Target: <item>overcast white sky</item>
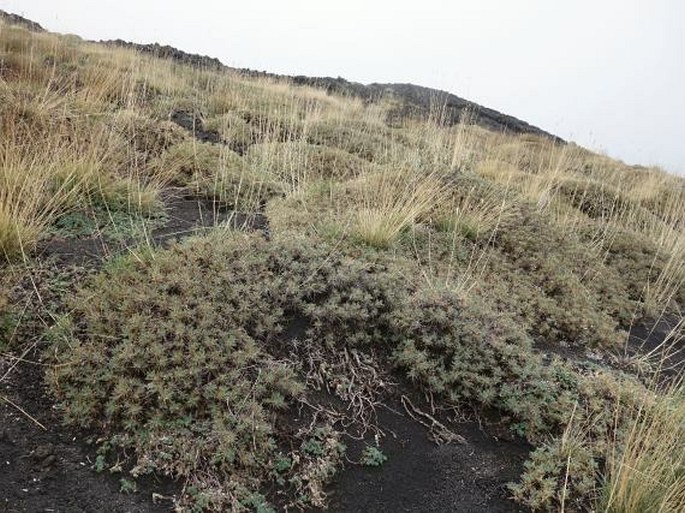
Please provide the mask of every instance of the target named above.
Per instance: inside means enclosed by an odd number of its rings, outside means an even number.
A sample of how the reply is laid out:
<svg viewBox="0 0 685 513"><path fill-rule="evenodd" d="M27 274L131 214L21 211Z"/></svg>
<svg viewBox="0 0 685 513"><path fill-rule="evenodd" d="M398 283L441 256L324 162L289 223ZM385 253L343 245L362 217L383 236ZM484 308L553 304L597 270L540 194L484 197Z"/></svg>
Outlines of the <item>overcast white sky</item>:
<svg viewBox="0 0 685 513"><path fill-rule="evenodd" d="M74 33L89 39L122 39L173 45L186 51L217 57L229 65L294 75L339 76L358 82L410 82L445 90L528 121L558 135L632 163L656 164L685 175L685 147L682 128L685 118L685 0L497 0L463 1L419 0L415 1L309 0L193 0L0 0L0 8L35 20L51 31Z"/></svg>

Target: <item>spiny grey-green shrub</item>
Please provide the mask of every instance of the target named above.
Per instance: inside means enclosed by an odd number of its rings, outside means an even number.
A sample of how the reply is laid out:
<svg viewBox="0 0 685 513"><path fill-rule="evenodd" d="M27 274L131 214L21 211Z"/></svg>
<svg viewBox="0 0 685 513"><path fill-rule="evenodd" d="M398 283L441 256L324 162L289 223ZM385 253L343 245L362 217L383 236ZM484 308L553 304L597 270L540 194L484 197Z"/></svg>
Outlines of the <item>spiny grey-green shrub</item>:
<svg viewBox="0 0 685 513"><path fill-rule="evenodd" d="M213 240L198 240L187 245L175 247L144 262L130 260L106 270L81 291L74 301L75 341L57 356L63 364L48 375L54 391L62 403L67 420L78 425L102 429L110 444L135 451L137 472L157 471L187 478L217 509L231 503L246 488L253 489L267 465L274 446L275 413L302 389L290 365L269 354L262 344L276 333L281 316L278 308L265 308L270 290L264 283L263 255L244 259L241 250L250 250L250 242L219 245ZM215 481L225 482L221 489L211 489ZM204 480L200 476L206 473L214 478Z"/></svg>
<svg viewBox="0 0 685 513"><path fill-rule="evenodd" d="M590 511L586 508L592 501L596 489L599 466L596 456L590 448L573 440L564 442L562 438L556 438L550 442L536 449L525 464L525 468L521 482L510 486L514 499L536 511L560 511L563 505L566 511Z"/></svg>
<svg viewBox="0 0 685 513"><path fill-rule="evenodd" d="M427 291L414 297L410 307L400 313L394 324L398 339L394 360L409 376L455 404L472 403L494 407L510 415L512 423L522 432L531 435L554 428L564 420L575 398L575 378L570 370L557 363L548 366L543 363L541 357L533 352L531 340L522 331L503 316L494 315L485 304L466 301L447 291Z"/></svg>
<svg viewBox="0 0 685 513"><path fill-rule="evenodd" d="M269 477L270 463L277 451L277 412L303 391L294 366L283 358L294 344L281 332L297 318L307 329L298 337L323 348L336 344L367 344L381 339L400 284L379 266L336 254L311 240L267 241L260 236L219 231L207 237L193 239L140 260L129 257L114 262L79 291L73 301L73 339L52 349L58 363L47 377L69 423L101 430L107 447L133 450L135 473L155 471L185 478L195 491L182 499L188 503L200 503L216 511L235 507Z"/></svg>
<svg viewBox="0 0 685 513"><path fill-rule="evenodd" d="M123 449L133 456L134 473L155 472L182 477L189 485L181 503L213 510L237 509L273 477L272 465L285 444L279 429L279 411L305 393L299 363L313 350L334 362L343 347L375 353L389 367L395 366L448 402L496 407L509 415L512 425L532 436L538 431L554 428L569 410L575 387L574 375L561 364L544 365L523 333L479 302L461 300L456 294L415 290L378 254L345 254L312 237L266 240L261 236L220 230L136 260L131 257L116 260L80 290L71 302L73 333L67 343L58 343L50 350L57 363L48 373L48 381L70 423L100 430L105 447ZM302 483L304 478L296 472L308 465L294 466L288 483ZM294 461L305 457L295 452L289 456Z"/></svg>
<svg viewBox="0 0 685 513"><path fill-rule="evenodd" d="M502 300L509 301L512 308L530 303L527 313L523 312L536 338L543 338L548 342L564 342L594 346L615 347L623 341L616 329L620 321L625 321L633 310L633 305L625 294L625 285L621 277L590 252L571 235L565 236L552 228L547 220L531 211L522 208L520 215L503 221L493 240L495 250L489 262L492 272L492 279L508 283L513 290Z"/></svg>
<svg viewBox="0 0 685 513"><path fill-rule="evenodd" d="M633 376L596 368L578 377L578 402L568 414L566 420L567 426L563 433L548 433L545 441L530 455L519 482L510 485L514 500L536 511L558 511L562 510L576 512L596 510L597 493L601 487L600 475L603 471L603 464L611 447L620 447L627 434L634 428L634 417L627 413L642 411L645 406L645 396L653 394Z"/></svg>

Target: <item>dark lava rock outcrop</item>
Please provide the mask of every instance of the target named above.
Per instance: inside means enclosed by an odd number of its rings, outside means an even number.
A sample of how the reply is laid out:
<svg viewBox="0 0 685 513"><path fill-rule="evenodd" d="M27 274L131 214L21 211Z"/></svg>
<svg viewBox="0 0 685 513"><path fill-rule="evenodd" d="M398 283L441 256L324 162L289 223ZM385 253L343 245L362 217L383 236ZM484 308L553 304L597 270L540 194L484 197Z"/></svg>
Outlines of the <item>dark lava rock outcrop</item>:
<svg viewBox="0 0 685 513"><path fill-rule="evenodd" d="M398 100L401 105L392 115L399 119L407 116L425 118L431 113L432 107L437 107L441 110L442 121L448 124L456 124L467 114L477 124L491 130L508 132L518 134L531 134L544 136L564 143L562 139L524 121L478 104L444 91L412 84L392 83L386 84L374 83L367 85L350 82L342 78L317 78L298 76L291 78L296 84L309 85L323 88L330 92L353 95L370 102L388 95Z"/></svg>
<svg viewBox="0 0 685 513"><path fill-rule="evenodd" d="M142 53L152 55L160 58L171 59L180 63L203 68L214 69L222 69L227 68L219 59L201 55L188 53L168 45L161 45L157 43L147 44L135 43L117 39L118 40L99 41L102 44L133 49Z"/></svg>
<svg viewBox="0 0 685 513"><path fill-rule="evenodd" d="M36 32L46 32L46 30L39 24L33 21L27 19L19 15L7 12L0 9L0 21L3 21L9 24L17 25L25 28L31 31Z"/></svg>

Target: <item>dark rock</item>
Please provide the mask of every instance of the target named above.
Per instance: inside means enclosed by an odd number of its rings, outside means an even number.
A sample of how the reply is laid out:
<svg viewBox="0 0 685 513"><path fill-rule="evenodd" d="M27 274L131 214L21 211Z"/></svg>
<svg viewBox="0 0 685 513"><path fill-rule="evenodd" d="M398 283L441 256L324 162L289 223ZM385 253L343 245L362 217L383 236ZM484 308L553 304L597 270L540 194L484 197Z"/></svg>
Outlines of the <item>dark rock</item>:
<svg viewBox="0 0 685 513"><path fill-rule="evenodd" d="M6 429L1 429L0 432L0 443L11 444L13 444L13 440L11 439L9 431Z"/></svg>
<svg viewBox="0 0 685 513"><path fill-rule="evenodd" d="M547 137L563 144L562 139L524 121L478 104L444 91L412 84L384 84L374 83L367 85L350 82L342 78L292 76L294 84L312 86L325 89L328 93L343 94L359 97L367 102L373 102L389 95L399 100L402 106L391 114L391 121L409 117L425 119L429 117L433 107L439 107L442 113L442 122L448 125L455 125L466 115L470 116L473 122L488 129L518 134L529 134Z"/></svg>
<svg viewBox="0 0 685 513"><path fill-rule="evenodd" d="M368 103L376 102L389 95L399 100L402 106L391 113L390 122L409 117L427 119L435 105L442 109L443 123L453 125L459 122L467 113L473 122L490 130L501 131L517 134L532 134L550 138L563 144L562 139L524 121L478 104L444 91L412 84L384 84L374 83L367 85L348 81L343 78L277 75L263 71L257 71L244 68L232 68L225 65L218 59L185 52L169 46L162 46L158 44L143 44L114 40L100 43L134 49L142 53L170 59L188 65L204 68L233 71L245 76L256 78L263 77L290 80L294 85L309 86L324 89L330 94L339 94L357 97Z"/></svg>
<svg viewBox="0 0 685 513"><path fill-rule="evenodd" d="M192 112L182 111L173 111L170 116L170 120L193 134L195 138L202 142L218 143L222 142L220 135L216 132L204 130L202 120Z"/></svg>
<svg viewBox="0 0 685 513"><path fill-rule="evenodd" d="M188 53L167 45L161 45L157 43L148 44L134 43L118 39L116 40L100 41L101 44L132 49L142 53L151 55L159 58L170 59L180 63L203 68L214 69L223 69L227 67L216 58L195 54Z"/></svg>
<svg viewBox="0 0 685 513"><path fill-rule="evenodd" d="M0 20L6 23L20 26L34 32L47 32L42 26L35 22L27 19L21 16L1 10L0 11Z"/></svg>
<svg viewBox="0 0 685 513"><path fill-rule="evenodd" d="M54 449L53 444L47 443L38 446L32 453L32 458L36 461L42 461L49 457L54 455Z"/></svg>

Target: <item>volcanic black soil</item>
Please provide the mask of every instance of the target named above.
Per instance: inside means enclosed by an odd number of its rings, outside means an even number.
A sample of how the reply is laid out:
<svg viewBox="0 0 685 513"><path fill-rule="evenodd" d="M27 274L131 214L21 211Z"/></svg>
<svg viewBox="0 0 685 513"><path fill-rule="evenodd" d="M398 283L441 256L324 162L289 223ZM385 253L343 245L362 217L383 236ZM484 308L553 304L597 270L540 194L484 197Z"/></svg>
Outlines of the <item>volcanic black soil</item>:
<svg viewBox="0 0 685 513"><path fill-rule="evenodd" d="M497 438L473 421L464 422L451 427L466 441L438 444L431 440L425 428L398 408L390 410L381 408L379 412L380 427L387 433L380 447L388 459L381 467L350 465L339 476L330 493L330 510L341 513L372 512L384 513L475 512L505 513L523 511L507 498L506 484L517 479L531 447L519 440L505 440Z"/></svg>

